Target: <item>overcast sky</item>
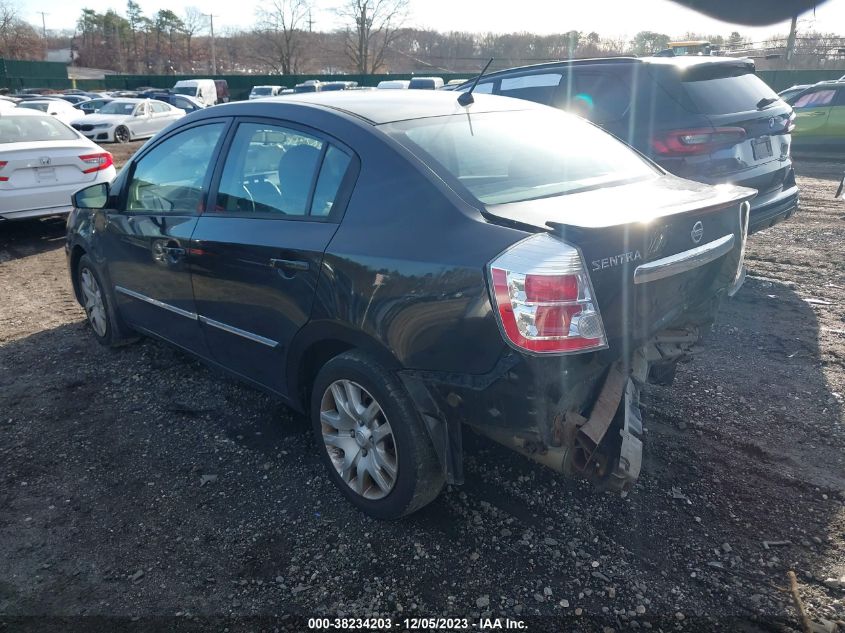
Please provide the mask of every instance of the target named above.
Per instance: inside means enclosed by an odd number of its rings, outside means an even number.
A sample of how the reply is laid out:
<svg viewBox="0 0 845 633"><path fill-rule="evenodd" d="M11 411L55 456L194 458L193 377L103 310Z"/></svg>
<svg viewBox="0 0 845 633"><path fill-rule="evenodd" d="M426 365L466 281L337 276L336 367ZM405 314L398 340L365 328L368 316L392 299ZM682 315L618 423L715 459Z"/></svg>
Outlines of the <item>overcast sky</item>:
<svg viewBox="0 0 845 633"><path fill-rule="evenodd" d="M755 41L768 35L788 33L788 22L761 28L753 28L721 22L704 16L666 0L411 0L411 13L408 25L447 31L504 32L527 31L541 34L574 30L589 32L594 30L604 37L631 37L639 31L648 30L679 36L689 31L726 35L735 29ZM42 11L46 12L47 30L73 29L83 7L88 7L104 13L109 7L125 16L126 2L119 0L12 0L22 17L40 27ZM187 6L199 6L205 12L214 14L215 33L231 28L248 28L254 21L255 8L260 4L259 0L138 0L145 15L153 14L163 7L182 15ZM813 29L825 32L845 32L845 0L829 0L814 12L804 14L799 25L800 31ZM340 1L315 0L313 18L314 30L330 30L340 25L332 10ZM765 10L766 0L759 0L760 9Z"/></svg>

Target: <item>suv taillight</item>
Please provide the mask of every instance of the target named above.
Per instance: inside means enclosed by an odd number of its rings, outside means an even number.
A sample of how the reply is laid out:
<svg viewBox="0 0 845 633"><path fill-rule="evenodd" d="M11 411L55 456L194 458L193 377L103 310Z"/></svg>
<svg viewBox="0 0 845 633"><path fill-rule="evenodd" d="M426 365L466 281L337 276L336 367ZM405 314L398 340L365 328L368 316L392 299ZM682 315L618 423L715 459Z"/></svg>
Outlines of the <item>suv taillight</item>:
<svg viewBox="0 0 845 633"><path fill-rule="evenodd" d="M720 127L718 128L700 128L675 130L659 133L652 139L652 146L657 154L661 156L681 156L707 154L719 148L736 144L746 138L746 130L739 127Z"/></svg>
<svg viewBox="0 0 845 633"><path fill-rule="evenodd" d="M79 156L80 160L90 166L89 168L83 170L83 173L87 174L106 169L113 165L113 159L111 154L107 152Z"/></svg>
<svg viewBox="0 0 845 633"><path fill-rule="evenodd" d="M606 339L603 323L594 299L593 289L580 252L572 246L548 234L538 234L521 241L504 252L489 264L489 271L494 303L505 338L515 348L535 353L549 354L579 352L606 347Z"/></svg>

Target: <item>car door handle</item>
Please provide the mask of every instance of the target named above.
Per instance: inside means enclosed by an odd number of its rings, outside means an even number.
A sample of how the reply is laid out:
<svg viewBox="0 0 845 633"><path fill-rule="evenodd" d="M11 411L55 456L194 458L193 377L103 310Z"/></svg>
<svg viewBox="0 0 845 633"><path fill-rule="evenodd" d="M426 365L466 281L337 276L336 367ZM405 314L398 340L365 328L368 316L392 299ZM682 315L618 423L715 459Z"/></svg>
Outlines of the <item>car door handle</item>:
<svg viewBox="0 0 845 633"><path fill-rule="evenodd" d="M804 115L809 117L811 116L815 117L816 116L822 116L828 113L822 110L817 110L815 111L809 112Z"/></svg>
<svg viewBox="0 0 845 633"><path fill-rule="evenodd" d="M308 261L300 260L280 259L270 258L270 267L278 270L293 271L305 271L309 270L310 266Z"/></svg>
<svg viewBox="0 0 845 633"><path fill-rule="evenodd" d="M179 247L169 247L169 246L162 249L167 252L171 257L177 258L185 256L187 252L185 248Z"/></svg>

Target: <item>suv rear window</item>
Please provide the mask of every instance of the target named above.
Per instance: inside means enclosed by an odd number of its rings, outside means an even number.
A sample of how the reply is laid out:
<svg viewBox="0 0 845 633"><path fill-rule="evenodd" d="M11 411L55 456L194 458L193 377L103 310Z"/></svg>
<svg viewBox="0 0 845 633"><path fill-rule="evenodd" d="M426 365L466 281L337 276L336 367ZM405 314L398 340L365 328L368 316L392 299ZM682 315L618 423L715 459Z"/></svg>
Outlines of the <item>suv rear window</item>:
<svg viewBox="0 0 845 633"><path fill-rule="evenodd" d="M778 95L764 82L753 73L746 72L738 75L718 77L682 82L689 96L702 114L724 114L757 110L757 104L763 99L772 98L779 99Z"/></svg>
<svg viewBox="0 0 845 633"><path fill-rule="evenodd" d="M448 181L456 180L483 204L500 204L561 195L600 186L605 186L656 176L657 172L647 161L609 134L586 122L558 111L531 110L472 114L468 112L449 116L402 121L381 126L383 130L395 138Z"/></svg>

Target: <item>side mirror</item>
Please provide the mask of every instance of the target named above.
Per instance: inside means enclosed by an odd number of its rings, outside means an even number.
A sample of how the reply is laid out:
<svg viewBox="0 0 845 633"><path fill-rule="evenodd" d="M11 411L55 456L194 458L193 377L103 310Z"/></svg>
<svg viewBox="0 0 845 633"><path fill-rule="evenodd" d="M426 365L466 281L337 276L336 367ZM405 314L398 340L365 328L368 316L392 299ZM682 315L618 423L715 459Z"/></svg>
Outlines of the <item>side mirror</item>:
<svg viewBox="0 0 845 633"><path fill-rule="evenodd" d="M99 183L85 188L78 191L71 196L73 207L80 209L102 209L107 205L110 188L108 183Z"/></svg>

